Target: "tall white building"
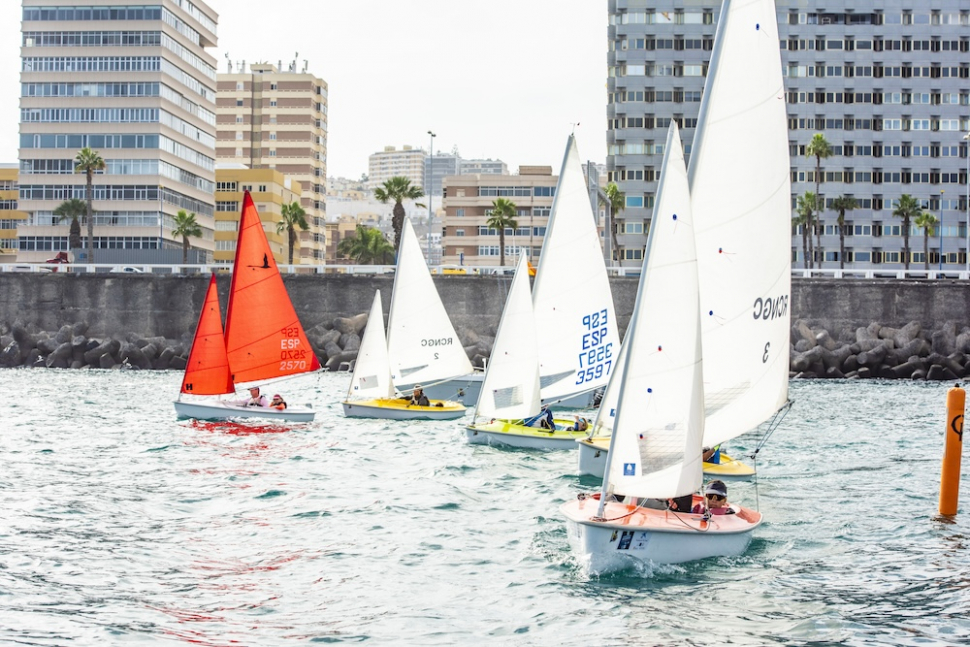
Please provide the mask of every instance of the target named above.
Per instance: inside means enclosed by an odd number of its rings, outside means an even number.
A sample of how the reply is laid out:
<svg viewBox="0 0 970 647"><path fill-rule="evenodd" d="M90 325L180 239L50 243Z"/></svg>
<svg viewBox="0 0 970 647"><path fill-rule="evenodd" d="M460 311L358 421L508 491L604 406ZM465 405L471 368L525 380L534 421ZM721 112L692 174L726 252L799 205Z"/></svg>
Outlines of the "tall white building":
<svg viewBox="0 0 970 647"><path fill-rule="evenodd" d="M408 178L412 186L423 187L424 162L428 154L423 150L413 148L405 144L400 151L393 146L386 146L383 151L370 155L368 159L368 179L364 186L369 190L382 186L385 181L393 177L402 176Z"/></svg>
<svg viewBox="0 0 970 647"><path fill-rule="evenodd" d="M171 236L178 210L194 213L203 230L202 239L191 238L196 260L211 260L213 250L216 74L215 60L205 49L215 47L218 15L203 0L157 0L145 5L103 0L96 5L79 0L23 0L22 16L19 208L28 213L27 225L18 228L18 259L27 261L48 258L55 251L68 251L68 223L59 224L51 211L70 198L85 199L85 176L74 172L74 158L79 150L88 146L104 158L107 170L94 176L95 261L115 262L122 252L125 259L144 261L181 259L181 240ZM88 255L81 249L76 260L83 261Z"/></svg>

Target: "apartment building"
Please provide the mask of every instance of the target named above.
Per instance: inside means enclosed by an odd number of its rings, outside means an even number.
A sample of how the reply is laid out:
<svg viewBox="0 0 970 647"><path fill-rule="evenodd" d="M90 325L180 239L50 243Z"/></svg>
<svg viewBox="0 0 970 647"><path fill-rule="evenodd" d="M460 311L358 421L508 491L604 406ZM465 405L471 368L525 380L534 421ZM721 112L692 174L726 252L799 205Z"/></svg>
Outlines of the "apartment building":
<svg viewBox="0 0 970 647"><path fill-rule="evenodd" d="M215 247L214 262L218 264L232 264L235 257L238 229L244 192L250 191L276 262L280 265L289 265L289 236L286 230L279 232L278 226L282 218L282 205L300 203L304 190L299 182L274 169L249 169L241 164L233 168L220 166L216 170ZM293 251L293 264L298 266L303 242L298 235Z"/></svg>
<svg viewBox="0 0 970 647"><path fill-rule="evenodd" d="M17 261L18 251L18 231L26 224L28 215L19 209L18 170L18 164L13 163L9 164L0 164L0 263L10 263Z"/></svg>
<svg viewBox="0 0 970 647"><path fill-rule="evenodd" d="M424 150L415 148L405 144L400 150L393 146L386 146L383 151L371 154L368 158L368 177L364 187L370 191L383 185L384 182L393 177L407 177L413 186L424 187L424 171L425 161L428 156Z"/></svg>
<svg viewBox="0 0 970 647"><path fill-rule="evenodd" d="M902 269L905 261L900 219L893 217L894 203L902 194L910 194L941 221L930 243L929 263L933 269L962 269L968 263L967 192L968 159L966 135L970 126L970 6L962 0L886 0L873 5L842 0L831 2L776 0L789 121L793 217L798 197L815 190L815 157L806 157L806 146L818 132L831 144L833 156L822 160L819 193L825 205L818 226L822 246L810 260L804 257L801 227L792 228L792 266L855 269ZM608 176L625 194L625 208L616 216L613 255L619 265L637 266L641 264L670 119L677 120L689 157L721 3L717 0L685 3L679 0L608 0ZM846 213L846 250L841 256L835 198L853 197L858 207ZM910 233L910 267L923 267L922 230L913 226Z"/></svg>
<svg viewBox="0 0 970 647"><path fill-rule="evenodd" d="M293 60L284 67L282 61L277 65L265 63L228 62L228 72L218 74L217 123L218 129L216 154L220 163L241 164L252 169L273 169L298 182L302 188L301 205L306 212L311 229L301 233L300 255L293 262L304 264L325 264L326 246L325 229L328 84L308 71L308 62Z"/></svg>
<svg viewBox="0 0 970 647"><path fill-rule="evenodd" d="M425 193L440 198L444 178L453 175L469 175L482 174L509 175L507 164L500 160L482 159L464 159L456 153L449 154L436 154L425 159L425 165L422 185L425 189Z"/></svg>
<svg viewBox="0 0 970 647"><path fill-rule="evenodd" d="M510 199L517 207L517 229L505 231L506 265L513 266L518 255L526 252L534 265L538 261L558 181L550 166L522 166L518 175L477 174L445 177L443 190L444 207L442 263L475 266L498 266L500 262L500 241L498 231L489 228L486 223L490 216L494 200L500 197Z"/></svg>
<svg viewBox="0 0 970 647"><path fill-rule="evenodd" d="M104 0L96 5L78 0L22 0L22 18L18 208L27 214L25 225L17 227L17 261L40 261L68 248L69 224L59 222L52 212L61 203L72 198L85 199L85 176L74 172L76 152L87 146L100 153L107 167L94 178L94 261L100 248L117 257L120 249L131 262L154 262L166 256L164 250L180 250L182 243L172 236L175 215L181 210L195 213L204 235L191 241L205 259L212 257L214 236L215 60L207 50L216 46L217 14L202 0L156 0L150 5L135 5L117 0ZM77 250L77 261L91 260L87 250Z"/></svg>

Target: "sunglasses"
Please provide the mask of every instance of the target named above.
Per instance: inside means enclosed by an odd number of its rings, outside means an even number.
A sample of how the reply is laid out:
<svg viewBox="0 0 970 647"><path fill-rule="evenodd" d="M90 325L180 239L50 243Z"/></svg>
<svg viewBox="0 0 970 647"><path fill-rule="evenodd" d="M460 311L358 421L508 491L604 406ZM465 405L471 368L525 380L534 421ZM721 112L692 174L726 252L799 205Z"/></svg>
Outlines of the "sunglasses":
<svg viewBox="0 0 970 647"><path fill-rule="evenodd" d="M721 495L715 494L707 494L706 497L712 500L723 500L725 497Z"/></svg>

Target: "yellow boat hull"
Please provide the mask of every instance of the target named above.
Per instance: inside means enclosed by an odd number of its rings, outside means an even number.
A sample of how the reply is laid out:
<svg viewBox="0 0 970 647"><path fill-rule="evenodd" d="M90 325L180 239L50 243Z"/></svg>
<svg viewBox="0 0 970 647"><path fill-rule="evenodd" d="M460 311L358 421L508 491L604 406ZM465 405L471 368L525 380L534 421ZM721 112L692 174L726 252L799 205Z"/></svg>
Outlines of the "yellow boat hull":
<svg viewBox="0 0 970 647"><path fill-rule="evenodd" d="M576 441L586 437L588 431L569 431L568 427L574 424L574 419L554 419L557 430L547 430L536 427L528 427L511 421L497 420L485 423L466 426L466 434L469 442L475 444L488 444L530 449L572 449L576 447Z"/></svg>
<svg viewBox="0 0 970 647"><path fill-rule="evenodd" d="M461 418L466 414L467 410L464 406L456 402L431 400L431 406L410 405L406 400L396 399L374 399L370 400L348 401L343 402L344 414L347 417L388 419L397 420L449 420Z"/></svg>
<svg viewBox="0 0 970 647"><path fill-rule="evenodd" d="M579 440L579 473L592 475L602 478L609 448L610 437L597 437L591 438L585 437ZM727 478L748 478L755 475L755 469L744 463L731 457L722 450L719 463L703 462L703 471L705 475Z"/></svg>

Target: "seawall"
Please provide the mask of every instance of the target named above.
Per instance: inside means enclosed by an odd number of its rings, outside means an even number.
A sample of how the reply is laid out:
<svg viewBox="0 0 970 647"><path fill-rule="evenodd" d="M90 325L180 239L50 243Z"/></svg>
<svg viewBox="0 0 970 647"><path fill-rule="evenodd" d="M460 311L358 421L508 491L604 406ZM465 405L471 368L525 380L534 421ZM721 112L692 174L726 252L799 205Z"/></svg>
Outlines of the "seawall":
<svg viewBox="0 0 970 647"><path fill-rule="evenodd" d="M0 273L0 324L31 323L41 330L53 331L76 322L86 322L88 337L122 337L128 333L177 339L193 333L208 284L208 276L129 274ZM970 283L956 280L909 280L793 279L791 316L793 321L801 319L835 333L876 322L898 328L912 321L919 321L924 329L937 330L950 320L961 326L970 324ZM393 276L329 275L286 275L283 280L305 328L335 319L368 312L375 288L381 290L386 315L393 283ZM457 328L467 328L488 336L494 335L512 277L501 276L443 276L434 279L449 314ZM624 331L629 320L637 289L637 278L616 277L611 280L619 328ZM228 299L229 275L218 278L223 311Z"/></svg>

